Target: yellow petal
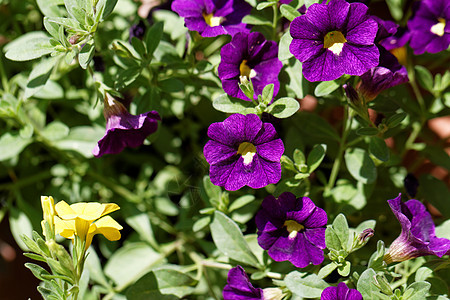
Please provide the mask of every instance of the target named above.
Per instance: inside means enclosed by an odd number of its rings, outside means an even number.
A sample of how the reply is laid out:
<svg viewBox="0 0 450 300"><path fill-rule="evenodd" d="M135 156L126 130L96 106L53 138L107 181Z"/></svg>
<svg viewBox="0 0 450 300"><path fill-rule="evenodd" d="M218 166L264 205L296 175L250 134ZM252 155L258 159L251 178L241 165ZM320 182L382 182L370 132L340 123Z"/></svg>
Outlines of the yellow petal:
<svg viewBox="0 0 450 300"><path fill-rule="evenodd" d="M109 216L105 216L90 225L89 231L86 238L86 248L88 248L92 241L93 236L97 234L101 234L105 236L108 240L113 241L119 240L121 237L119 230L124 229L121 225Z"/></svg>
<svg viewBox="0 0 450 300"><path fill-rule="evenodd" d="M76 218L77 217L77 213L73 210L71 206L69 206L64 200L60 201L55 205L55 210L59 217L65 220L71 220Z"/></svg>
<svg viewBox="0 0 450 300"><path fill-rule="evenodd" d="M73 239L74 238L75 230L75 220L63 220L56 216L54 218L55 225L55 229L56 233L64 237L69 239Z"/></svg>
<svg viewBox="0 0 450 300"><path fill-rule="evenodd" d="M84 220L89 221L93 221L101 217L102 214L104 210L104 208L101 204L96 202L94 203L88 203L83 202L79 203L73 204L70 207L77 213L77 217Z"/></svg>
<svg viewBox="0 0 450 300"><path fill-rule="evenodd" d="M120 208L117 204L113 203L104 203L106 204L102 204L104 208L104 210L101 216L103 216L120 209Z"/></svg>
<svg viewBox="0 0 450 300"><path fill-rule="evenodd" d="M54 214L54 198L53 200L52 196L41 196L41 204L43 211L44 219L46 215L47 216L51 215L52 217Z"/></svg>

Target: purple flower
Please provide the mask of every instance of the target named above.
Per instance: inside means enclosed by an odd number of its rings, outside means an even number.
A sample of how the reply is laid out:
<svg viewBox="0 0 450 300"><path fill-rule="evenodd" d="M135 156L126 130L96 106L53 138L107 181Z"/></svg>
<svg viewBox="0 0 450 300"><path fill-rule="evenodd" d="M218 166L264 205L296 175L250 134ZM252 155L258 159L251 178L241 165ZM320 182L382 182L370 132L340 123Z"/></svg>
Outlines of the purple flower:
<svg viewBox="0 0 450 300"><path fill-rule="evenodd" d="M390 50L403 47L406 43L410 40L411 34L407 28L403 27L399 27L394 35L388 37L380 41L380 45L384 47L386 50L390 51Z"/></svg>
<svg viewBox="0 0 450 300"><path fill-rule="evenodd" d="M223 290L223 296L224 300L249 300L253 299L258 300L264 300L263 294L263 290L260 288L254 288L250 282L248 277L243 268L239 265L229 270L228 274L227 283Z"/></svg>
<svg viewBox="0 0 450 300"><path fill-rule="evenodd" d="M361 83L359 87L359 90L367 100L372 100L382 91L389 88L409 81L408 73L405 67L399 64L397 58L381 46L379 46L380 56L380 62L378 66L372 68L361 76Z"/></svg>
<svg viewBox="0 0 450 300"><path fill-rule="evenodd" d="M296 198L295 195L289 192L284 192L277 199L273 196L268 196L263 200L261 209L257 214L255 219L258 230L258 243L263 249L267 250L270 257L276 261L289 261L297 267L302 268L307 266L311 263L318 266L324 259L323 249L326 247L325 242L325 226L327 222L327 216L324 210L316 206L311 199L304 197Z"/></svg>
<svg viewBox="0 0 450 300"><path fill-rule="evenodd" d="M363 299L361 294L358 290L354 289L349 289L345 283L344 282L340 282L337 287L335 287L331 286L324 289L321 295L321 300L361 300Z"/></svg>
<svg viewBox="0 0 450 300"><path fill-rule="evenodd" d="M181 17L185 18L185 24L188 29L192 31L197 31L204 37L215 37L215 36L228 34L233 35L239 32L248 31L246 24L241 23L242 18L250 13L252 7L243 0L175 0L172 4L172 10L179 14Z"/></svg>
<svg viewBox="0 0 450 300"><path fill-rule="evenodd" d="M129 32L129 42L131 43L132 38L135 37L141 40L142 40L145 34L146 29L146 25L141 19L138 23L131 26Z"/></svg>
<svg viewBox="0 0 450 300"><path fill-rule="evenodd" d="M314 4L309 7L305 15L295 18L291 24L290 31L293 40L290 46L290 52L303 63L303 76L310 81L327 81L337 79L343 74L356 75L361 75L373 67L377 66L379 61L379 52L374 42L377 31L377 23L367 15L368 7L361 3L348 3L344 0L332 0L327 4Z"/></svg>
<svg viewBox="0 0 450 300"><path fill-rule="evenodd" d="M92 152L95 157L100 157L106 154L115 154L120 152L126 147L137 147L141 145L147 136L155 132L158 125L157 121L161 119L157 111L152 111L136 116L129 113L124 106L110 95L106 94L104 113L106 121L106 132L104 137L98 141L98 143Z"/></svg>
<svg viewBox="0 0 450 300"><path fill-rule="evenodd" d="M431 217L422 203L418 200L412 199L404 203L401 200L401 194L396 198L387 201L395 216L399 221L402 228L400 236L391 244L387 253L384 258L386 263L399 262L421 256L430 255L434 255L441 257L450 251L450 240L436 237L435 232L435 226Z"/></svg>
<svg viewBox="0 0 450 300"><path fill-rule="evenodd" d="M408 22L408 27L411 33L410 45L416 55L423 54L424 52L435 53L445 50L450 46L450 2L447 0L423 0L417 3L414 15Z"/></svg>
<svg viewBox="0 0 450 300"><path fill-rule="evenodd" d="M204 147L204 155L207 161L210 165L210 178L212 183L219 186L223 186L227 190L237 190L246 185L254 189L261 188L269 184L276 183L281 179L281 167L280 160L284 150L284 146L282 140L278 138L273 125L269 123L263 123L256 114L243 115L239 114L233 114L222 122L214 123L209 126L208 131L209 140Z"/></svg>
<svg viewBox="0 0 450 300"><path fill-rule="evenodd" d="M255 99L257 99L257 95L261 94L265 86L269 84L274 84L274 96L277 94L280 86L278 79L278 75L282 67L282 63L278 58L278 46L276 42L272 41L267 41L261 33L257 32L253 32L249 34L245 33L239 33L233 36L231 42L223 46L221 52L221 61L218 68L218 75L222 82L223 89L228 95L245 100L250 101L239 88L239 84L244 78L252 82L255 92Z"/></svg>

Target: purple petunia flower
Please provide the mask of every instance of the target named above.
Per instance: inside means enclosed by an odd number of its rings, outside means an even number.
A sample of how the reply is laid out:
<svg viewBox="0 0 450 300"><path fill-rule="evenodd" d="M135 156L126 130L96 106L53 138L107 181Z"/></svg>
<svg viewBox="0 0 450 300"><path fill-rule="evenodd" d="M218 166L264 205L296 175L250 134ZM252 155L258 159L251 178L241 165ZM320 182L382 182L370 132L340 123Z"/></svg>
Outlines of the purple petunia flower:
<svg viewBox="0 0 450 300"><path fill-rule="evenodd" d="M441 257L450 251L450 240L436 237L435 232L435 226L431 217L422 203L418 200L412 199L404 203L401 200L401 193L397 198L388 200L389 205L394 214L399 221L402 228L400 236L391 244L387 253L384 258L386 263L399 262L421 256L430 255L434 255Z"/></svg>
<svg viewBox="0 0 450 300"><path fill-rule="evenodd" d="M403 47L410 40L411 34L407 28L403 27L399 27L396 33L380 41L380 45L384 47L386 50L390 51L390 50Z"/></svg>
<svg viewBox="0 0 450 300"><path fill-rule="evenodd" d="M449 47L450 43L450 1L446 0L423 0L417 3L414 15L408 22L408 27L411 33L410 47L414 50L415 55L423 54L424 52L435 53L445 50Z"/></svg>
<svg viewBox="0 0 450 300"><path fill-rule="evenodd" d="M377 31L377 24L367 13L368 7L361 3L349 3L344 0L332 0L327 4L314 4L309 7L305 15L296 18L291 22L290 33L293 38L290 48L290 52L303 63L303 76L310 81L327 81L337 79L343 74L356 75L361 75L373 67L377 66L379 61L379 52L374 42Z"/></svg>
<svg viewBox="0 0 450 300"><path fill-rule="evenodd" d="M227 190L237 190L246 185L254 189L261 188L269 184L276 183L281 179L281 167L280 160L284 150L284 146L282 140L278 138L273 125L269 123L263 123L256 114L243 115L239 114L233 114L222 122L214 123L209 126L208 131L208 135L211 139L206 144L204 148L204 155L207 161L210 165L210 178L212 183L219 186L223 186Z"/></svg>
<svg viewBox="0 0 450 300"><path fill-rule="evenodd" d="M218 75L222 82L223 89L228 95L245 100L250 101L240 89L239 84L245 78L252 81L255 92L255 100L261 93L265 86L269 84L274 84L274 97L278 92L280 85L278 80L278 76L282 67L282 63L278 58L278 46L276 42L272 41L267 41L261 33L257 32L253 32L249 34L245 33L239 33L233 36L231 42L223 46L221 52L221 61L218 68Z"/></svg>
<svg viewBox="0 0 450 300"><path fill-rule="evenodd" d="M358 290L354 289L350 289L344 282L340 282L337 287L331 286L324 289L321 295L321 300L363 300L362 295Z"/></svg>
<svg viewBox="0 0 450 300"><path fill-rule="evenodd" d="M104 137L98 141L98 143L92 152L95 157L100 157L106 154L115 154L120 152L126 147L138 147L143 143L146 137L156 131L158 125L157 121L161 119L157 111L152 111L136 116L129 113L124 106L110 95L106 94L104 113L106 121L106 133Z"/></svg>
<svg viewBox="0 0 450 300"><path fill-rule="evenodd" d="M199 32L204 37L215 37L215 36L228 34L233 35L239 32L245 31L249 31L246 24L241 23L242 18L250 13L252 7L243 0L175 0L172 4L172 10L179 14L181 17L185 18L185 25L189 30Z"/></svg>
<svg viewBox="0 0 450 300"><path fill-rule="evenodd" d="M295 195L289 192L284 192L277 199L273 196L268 196L263 200L261 209L257 214L255 219L258 230L258 243L263 249L267 250L270 257L276 261L289 261L297 267L302 268L307 266L311 263L318 266L324 259L323 249L326 247L325 242L325 233L327 220L327 216L325 211L314 204L309 198L305 197L296 198Z"/></svg>

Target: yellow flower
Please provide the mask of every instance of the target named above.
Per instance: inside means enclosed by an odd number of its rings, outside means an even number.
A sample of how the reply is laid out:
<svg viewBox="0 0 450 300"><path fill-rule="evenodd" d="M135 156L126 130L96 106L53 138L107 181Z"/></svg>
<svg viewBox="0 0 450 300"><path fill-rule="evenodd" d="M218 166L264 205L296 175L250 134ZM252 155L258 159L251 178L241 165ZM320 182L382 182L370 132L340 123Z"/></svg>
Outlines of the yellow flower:
<svg viewBox="0 0 450 300"><path fill-rule="evenodd" d="M113 203L102 204L98 203L77 203L69 206L65 201L61 201L56 204L55 209L58 216L55 216L55 223L56 233L57 233L66 238L73 239L77 236L82 240L86 241L86 248L88 248L92 241L92 237L96 234L103 234L108 240L113 241L119 240L121 236L119 230L122 230L122 226L110 217L105 215L117 210L121 208Z"/></svg>
<svg viewBox="0 0 450 300"><path fill-rule="evenodd" d="M49 238L51 237L55 234L47 233L46 234L45 223L46 221L49 225L51 232L53 232L54 228L54 223L55 209L54 200L52 196L41 196L41 204L43 211L43 221L42 219L41 224L43 231L44 236L50 235L47 237Z"/></svg>

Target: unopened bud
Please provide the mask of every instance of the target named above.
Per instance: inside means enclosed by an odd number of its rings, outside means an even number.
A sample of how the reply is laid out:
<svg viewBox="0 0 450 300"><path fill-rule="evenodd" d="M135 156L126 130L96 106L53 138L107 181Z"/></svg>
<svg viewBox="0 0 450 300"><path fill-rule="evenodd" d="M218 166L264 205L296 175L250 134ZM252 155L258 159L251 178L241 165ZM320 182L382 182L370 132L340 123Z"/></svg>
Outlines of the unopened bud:
<svg viewBox="0 0 450 300"><path fill-rule="evenodd" d="M69 39L69 43L72 45L73 45L77 43L78 43L80 36L78 35L73 35L75 36L71 36Z"/></svg>
<svg viewBox="0 0 450 300"><path fill-rule="evenodd" d="M360 106L361 102L361 100L356 90L349 84L344 84L343 87L347 97L350 101L350 102L356 106Z"/></svg>

